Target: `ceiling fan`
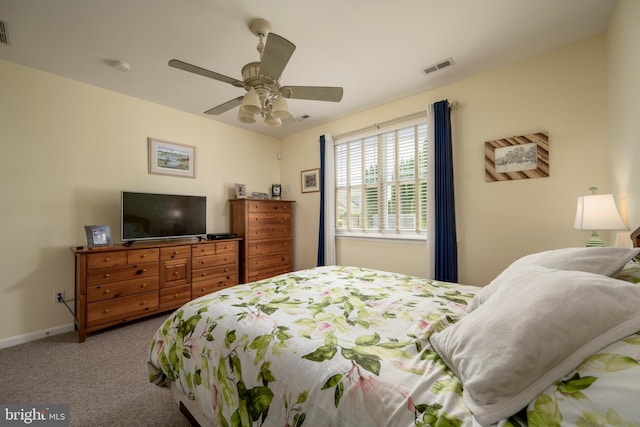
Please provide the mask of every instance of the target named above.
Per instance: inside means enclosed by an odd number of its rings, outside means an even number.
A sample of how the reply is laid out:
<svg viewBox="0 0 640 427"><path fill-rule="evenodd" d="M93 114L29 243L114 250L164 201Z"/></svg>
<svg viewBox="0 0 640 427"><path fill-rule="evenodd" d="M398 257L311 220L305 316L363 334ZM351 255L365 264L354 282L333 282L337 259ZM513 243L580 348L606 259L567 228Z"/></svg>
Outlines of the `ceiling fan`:
<svg viewBox="0 0 640 427"><path fill-rule="evenodd" d="M238 97L205 111L205 114L219 115L240 105L238 120L244 123L255 123L257 114L264 119L265 124L272 126L281 126L283 120L291 117L285 98L339 102L343 95L343 87L303 86L281 86L279 80L283 71L296 48L294 44L282 37L271 32L271 24L266 20L258 18L249 22L249 30L260 39L257 48L260 55L260 61L247 63L241 70L243 81L175 59L168 61L169 66L243 88L248 92L244 95Z"/></svg>

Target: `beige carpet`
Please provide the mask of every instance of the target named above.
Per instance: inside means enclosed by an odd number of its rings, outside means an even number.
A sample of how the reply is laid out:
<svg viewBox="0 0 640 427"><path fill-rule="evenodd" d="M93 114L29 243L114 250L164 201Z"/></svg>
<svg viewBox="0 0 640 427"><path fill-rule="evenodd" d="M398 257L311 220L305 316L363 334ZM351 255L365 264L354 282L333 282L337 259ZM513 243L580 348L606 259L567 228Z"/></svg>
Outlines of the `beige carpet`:
<svg viewBox="0 0 640 427"><path fill-rule="evenodd" d="M70 426L190 426L189 422L181 414L168 389L157 387L147 381L146 357L151 338L168 314L158 316L89 335L85 343L77 343L77 332L72 332L0 350L0 403L37 404L70 404Z"/></svg>

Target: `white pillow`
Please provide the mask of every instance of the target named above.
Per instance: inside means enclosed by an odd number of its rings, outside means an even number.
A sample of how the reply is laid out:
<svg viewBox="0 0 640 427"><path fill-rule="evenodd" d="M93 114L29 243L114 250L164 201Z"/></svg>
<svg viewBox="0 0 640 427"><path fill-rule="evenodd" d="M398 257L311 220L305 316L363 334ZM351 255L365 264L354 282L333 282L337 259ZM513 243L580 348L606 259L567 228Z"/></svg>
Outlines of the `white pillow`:
<svg viewBox="0 0 640 427"><path fill-rule="evenodd" d="M546 251L527 255L513 262L502 274L525 265L537 265L560 270L579 271L594 273L613 277L624 267L627 262L637 256L640 252L640 248L602 247L583 247L579 248L568 248ZM468 312L473 311L488 299L498 289L495 283L500 276L479 291L467 307Z"/></svg>
<svg viewBox="0 0 640 427"><path fill-rule="evenodd" d="M556 270L534 265L524 265L503 274L496 280L501 285L490 299L457 323L430 337L431 345L463 383L463 400L479 422L484 425L491 424L515 414L553 383L569 373L591 354L612 343L640 330L640 286L597 274L573 271Z"/></svg>

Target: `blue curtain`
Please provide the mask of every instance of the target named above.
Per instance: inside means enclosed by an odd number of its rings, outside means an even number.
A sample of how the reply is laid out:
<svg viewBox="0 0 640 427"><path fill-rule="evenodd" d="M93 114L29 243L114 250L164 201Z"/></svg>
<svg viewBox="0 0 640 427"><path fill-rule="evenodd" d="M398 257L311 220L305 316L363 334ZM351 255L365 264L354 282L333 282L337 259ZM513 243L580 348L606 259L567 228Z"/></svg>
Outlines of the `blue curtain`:
<svg viewBox="0 0 640 427"><path fill-rule="evenodd" d="M319 228L318 243L317 262L317 266L325 266L325 250L324 246L325 238L325 190L324 186L325 178L325 149L326 139L323 134L320 138L320 173L319 171L320 179L320 209Z"/></svg>
<svg viewBox="0 0 640 427"><path fill-rule="evenodd" d="M444 100L434 103L435 159L434 179L435 193L435 247L434 278L441 281L458 282L457 238L456 231L454 193L453 166L450 112L448 101Z"/></svg>

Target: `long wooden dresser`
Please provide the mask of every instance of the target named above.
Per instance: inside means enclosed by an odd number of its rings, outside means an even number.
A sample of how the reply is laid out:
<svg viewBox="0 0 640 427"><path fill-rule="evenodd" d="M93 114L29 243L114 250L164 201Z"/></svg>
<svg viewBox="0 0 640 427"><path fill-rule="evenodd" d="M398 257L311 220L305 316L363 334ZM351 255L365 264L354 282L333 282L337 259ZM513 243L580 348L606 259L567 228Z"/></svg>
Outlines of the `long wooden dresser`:
<svg viewBox="0 0 640 427"><path fill-rule="evenodd" d="M237 234L242 240L240 247L240 277L241 283L245 283L268 278L277 275L293 271L293 214L292 209L294 201L253 199L231 199L230 203L231 207L231 219L230 231Z"/></svg>
<svg viewBox="0 0 640 427"><path fill-rule="evenodd" d="M239 244L240 238L214 241L152 244L139 243L134 247L117 246L106 248L71 248L75 255L75 304L79 341L83 343L88 333L164 311L172 310L197 297L238 284L239 274Z"/></svg>

